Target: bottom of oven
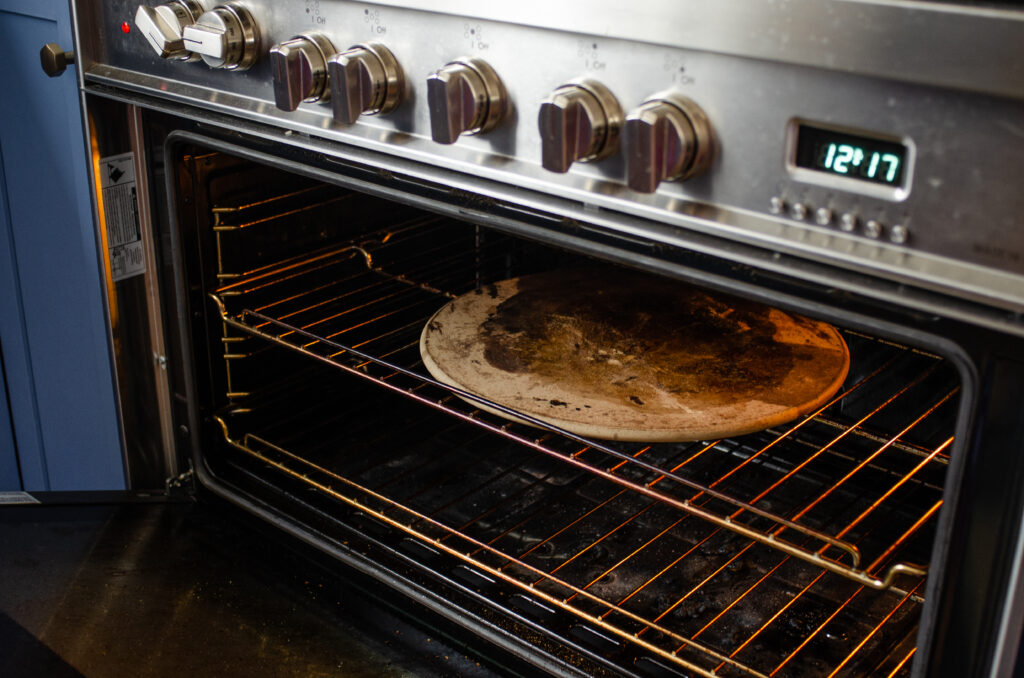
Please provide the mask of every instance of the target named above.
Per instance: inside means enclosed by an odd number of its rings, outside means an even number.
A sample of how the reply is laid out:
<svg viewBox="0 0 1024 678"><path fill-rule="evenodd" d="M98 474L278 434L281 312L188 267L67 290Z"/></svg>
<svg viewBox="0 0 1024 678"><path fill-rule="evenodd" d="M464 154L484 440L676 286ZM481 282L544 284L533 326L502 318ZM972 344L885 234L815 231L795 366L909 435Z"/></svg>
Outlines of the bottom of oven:
<svg viewBox="0 0 1024 678"><path fill-rule="evenodd" d="M909 676L956 411L959 378L948 362L930 352L843 329L852 358L849 376L837 395L822 409L784 426L730 439L652 444L597 441L509 422L467 402L430 378L419 357L418 340L424 324L447 299L504 278L580 263L581 255L289 175L216 153L190 153L181 159L194 185L187 201L195 222L182 229L191 242L192 305L206 314L193 351L210 357L202 413L208 436L201 463L238 500L378 578L551 672L598 671L673 676ZM367 545L347 554L349 540Z"/></svg>

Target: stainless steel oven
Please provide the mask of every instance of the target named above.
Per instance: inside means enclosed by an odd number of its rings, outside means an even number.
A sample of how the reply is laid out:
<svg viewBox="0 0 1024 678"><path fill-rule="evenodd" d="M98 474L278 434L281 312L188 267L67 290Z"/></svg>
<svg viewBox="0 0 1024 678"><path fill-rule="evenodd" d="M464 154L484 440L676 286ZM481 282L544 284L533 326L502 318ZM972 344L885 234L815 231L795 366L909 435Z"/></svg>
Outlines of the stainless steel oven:
<svg viewBox="0 0 1024 678"><path fill-rule="evenodd" d="M76 2L77 54L93 152L100 244L105 254L129 472L133 487L188 486L193 481L328 554L355 575L539 670L565 675L798 676L997 676L1016 671L1022 630L1024 310L1024 198L1018 186L1024 163L1024 12L1010 6L840 0L756 4L742 2L538 3L483 7L460 1L173 2L152 4ZM423 365L418 342L429 317L452 299L507 278L583 265L642 270L669 290L700 288L833 323L850 349L850 374L829 402L794 421L736 437L679 443L614 442L583 437L436 380Z"/></svg>

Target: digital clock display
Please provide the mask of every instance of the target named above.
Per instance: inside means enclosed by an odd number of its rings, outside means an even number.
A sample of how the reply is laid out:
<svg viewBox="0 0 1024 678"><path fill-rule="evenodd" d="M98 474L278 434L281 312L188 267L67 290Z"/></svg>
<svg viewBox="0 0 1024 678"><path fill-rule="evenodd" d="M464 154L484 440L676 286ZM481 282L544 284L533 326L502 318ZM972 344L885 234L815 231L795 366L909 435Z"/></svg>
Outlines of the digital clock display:
<svg viewBox="0 0 1024 678"><path fill-rule="evenodd" d="M800 124L797 129L795 166L857 180L898 187L902 186L908 151L907 147L901 143Z"/></svg>

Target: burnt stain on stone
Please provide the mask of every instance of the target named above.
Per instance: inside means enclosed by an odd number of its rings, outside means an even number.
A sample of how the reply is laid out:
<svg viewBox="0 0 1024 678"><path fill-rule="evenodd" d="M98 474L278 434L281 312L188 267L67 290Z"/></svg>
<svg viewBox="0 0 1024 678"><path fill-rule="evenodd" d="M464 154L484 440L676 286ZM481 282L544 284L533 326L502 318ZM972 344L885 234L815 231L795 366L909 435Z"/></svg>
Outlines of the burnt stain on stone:
<svg viewBox="0 0 1024 678"><path fill-rule="evenodd" d="M615 267L594 267L529 276L519 279L517 291L501 303L481 326L485 360L495 368L511 373L529 373L556 380L572 379L586 390L612 386L623 400L640 405L660 392L697 400L710 406L754 398L781 405L798 404L822 386L815 383L782 394L778 388L798 362L817 361L823 374L836 374L845 362L845 354L831 342L830 326L791 314L784 314L805 332L824 340L825 346L788 344L775 340L777 328L767 306L669 281L657 276Z"/></svg>

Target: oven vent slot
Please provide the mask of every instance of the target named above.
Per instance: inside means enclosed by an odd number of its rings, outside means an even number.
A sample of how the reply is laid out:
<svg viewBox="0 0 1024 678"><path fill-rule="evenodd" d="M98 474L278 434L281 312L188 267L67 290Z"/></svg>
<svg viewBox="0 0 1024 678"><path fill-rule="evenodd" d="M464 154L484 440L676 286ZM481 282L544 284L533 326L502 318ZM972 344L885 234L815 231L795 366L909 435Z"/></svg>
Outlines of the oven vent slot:
<svg viewBox="0 0 1024 678"><path fill-rule="evenodd" d="M915 539L932 523L941 503L942 478L952 438L922 443L917 441L949 415L957 394L939 360L889 346L857 347L869 356L831 403L783 431L751 435L737 441L709 441L684 462L671 458L672 446L619 444L587 440L536 421L539 430L501 420L466 403L473 400L502 411L506 408L426 378L418 352L418 335L429 316L452 297L485 282L507 275L503 250L485 246L462 250L452 245L467 236L480 239L466 224L424 221L365 236L359 242L304 258L292 259L229 282L212 295L226 327L287 348L356 375L617 484L622 491L639 495L873 588L905 592L923 579L926 569L897 559L902 545ZM930 497L916 516L888 510L894 498L911 493ZM822 524L840 508L845 521L840 524ZM879 430L896 431L880 438Z"/></svg>

